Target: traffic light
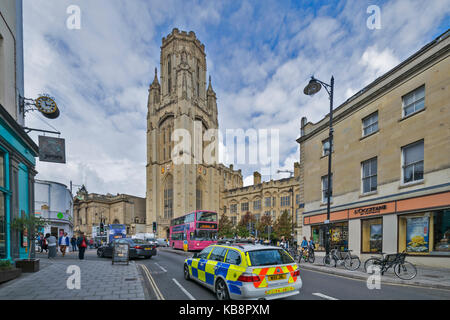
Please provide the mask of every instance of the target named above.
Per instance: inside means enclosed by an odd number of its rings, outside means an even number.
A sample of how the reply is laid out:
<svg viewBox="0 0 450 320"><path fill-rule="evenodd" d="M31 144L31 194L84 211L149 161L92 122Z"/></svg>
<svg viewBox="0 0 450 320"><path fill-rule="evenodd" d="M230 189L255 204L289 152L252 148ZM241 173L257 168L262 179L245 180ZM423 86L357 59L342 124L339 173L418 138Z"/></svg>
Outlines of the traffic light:
<svg viewBox="0 0 450 320"><path fill-rule="evenodd" d="M157 223L155 222L153 222L153 233L156 233L157 229Z"/></svg>
<svg viewBox="0 0 450 320"><path fill-rule="evenodd" d="M103 235L104 229L104 225L102 221L100 224L100 234Z"/></svg>

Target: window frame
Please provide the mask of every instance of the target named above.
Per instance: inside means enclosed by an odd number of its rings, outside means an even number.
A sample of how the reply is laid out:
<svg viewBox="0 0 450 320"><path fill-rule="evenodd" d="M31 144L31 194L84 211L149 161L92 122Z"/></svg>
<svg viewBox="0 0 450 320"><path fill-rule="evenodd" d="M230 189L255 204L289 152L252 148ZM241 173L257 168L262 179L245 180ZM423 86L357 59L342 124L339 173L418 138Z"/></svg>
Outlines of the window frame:
<svg viewBox="0 0 450 320"><path fill-rule="evenodd" d="M378 125L379 121L378 110L367 116L362 119L362 137L365 137L375 133L379 131L379 127ZM371 123L367 125L365 125L365 121L369 120L376 115L376 121ZM374 126L376 125L376 130L372 131L368 133L365 133L365 130Z"/></svg>
<svg viewBox="0 0 450 320"><path fill-rule="evenodd" d="M405 118L417 113L425 109L425 84L422 84L422 85L402 96L402 118ZM423 97L413 101L413 102L407 105L405 105L405 101L406 97L412 94L414 94L414 98L417 91L421 90L423 87ZM414 111L408 114L405 114L405 109L411 107L409 106L414 106ZM416 105L419 101L423 101L423 107L419 109L416 109Z"/></svg>
<svg viewBox="0 0 450 320"><path fill-rule="evenodd" d="M425 169L424 165L425 155L425 150L424 139L422 139L417 141L401 147L401 186L406 186L417 183L420 183L424 181ZM416 162L405 165L405 149L413 147L420 144L422 144L423 148L422 153L423 151L423 156L421 161L416 161ZM420 163L421 162L422 164L422 178L420 179L414 180L415 172L413 167L413 180L411 181L405 182L405 169L410 166L414 166Z"/></svg>
<svg viewBox="0 0 450 320"><path fill-rule="evenodd" d="M378 191L378 161L377 157L373 157L373 158L361 162L361 193L362 195L374 193ZM369 164L369 166L370 172L372 169L372 167L371 162L375 160L376 162L376 171L374 175L372 172L366 177L364 175L364 164ZM376 185L375 190L365 191L364 190L364 181L365 179L369 179L370 189L372 189L372 178L375 177L377 182Z"/></svg>

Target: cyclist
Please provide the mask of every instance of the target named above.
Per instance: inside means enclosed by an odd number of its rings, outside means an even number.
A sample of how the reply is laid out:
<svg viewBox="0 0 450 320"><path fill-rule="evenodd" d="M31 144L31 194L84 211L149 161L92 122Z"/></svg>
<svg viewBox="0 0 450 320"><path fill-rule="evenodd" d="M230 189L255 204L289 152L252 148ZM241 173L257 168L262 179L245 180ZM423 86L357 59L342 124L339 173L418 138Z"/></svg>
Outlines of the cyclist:
<svg viewBox="0 0 450 320"><path fill-rule="evenodd" d="M303 256L304 252L308 250L308 241L307 241L305 236L304 235L301 245L301 249L302 253L301 256Z"/></svg>
<svg viewBox="0 0 450 320"><path fill-rule="evenodd" d="M310 240L308 244L308 247L311 253L314 253L315 248L315 244L312 236L311 235Z"/></svg>

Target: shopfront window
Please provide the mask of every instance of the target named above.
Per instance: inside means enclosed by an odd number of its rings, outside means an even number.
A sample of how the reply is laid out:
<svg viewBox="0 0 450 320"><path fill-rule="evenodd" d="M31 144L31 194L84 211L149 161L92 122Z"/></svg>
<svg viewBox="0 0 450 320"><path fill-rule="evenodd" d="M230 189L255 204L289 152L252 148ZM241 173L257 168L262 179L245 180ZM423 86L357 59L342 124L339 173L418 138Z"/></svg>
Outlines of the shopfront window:
<svg viewBox="0 0 450 320"><path fill-rule="evenodd" d="M448 209L415 214L403 215L399 217L399 252L405 250L410 253L425 254L450 254L449 242L450 234L450 210Z"/></svg>
<svg viewBox="0 0 450 320"><path fill-rule="evenodd" d="M362 230L362 252L369 253L382 252L382 218L378 218L374 219L361 220Z"/></svg>
<svg viewBox="0 0 450 320"><path fill-rule="evenodd" d="M344 251L348 249L348 222L341 222L343 223L338 223L327 225L330 229L330 249L334 249L336 246L340 251ZM316 251L325 251L325 231L326 233L325 225L311 226L312 236L314 241L316 245Z"/></svg>

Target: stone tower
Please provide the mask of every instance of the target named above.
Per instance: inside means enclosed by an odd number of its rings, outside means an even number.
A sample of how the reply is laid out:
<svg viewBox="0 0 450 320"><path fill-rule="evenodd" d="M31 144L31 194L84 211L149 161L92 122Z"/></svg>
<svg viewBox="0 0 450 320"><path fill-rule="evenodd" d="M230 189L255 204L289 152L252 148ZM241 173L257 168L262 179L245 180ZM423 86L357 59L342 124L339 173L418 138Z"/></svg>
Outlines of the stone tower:
<svg viewBox="0 0 450 320"><path fill-rule="evenodd" d="M205 142L204 133L211 129L218 129L216 94L212 88L210 77L208 88L206 82L206 58L204 46L192 31L188 33L175 28L167 37L162 39L160 62L160 82L155 68L155 77L149 89L148 102L147 131L146 204L147 232L153 232L153 222L157 223L157 236L167 238L171 219L199 209L210 210L219 212L219 197L221 176L217 164L218 152L214 152L214 161L205 162L202 158L204 148L213 143L217 150L217 136ZM182 163L173 160L177 157L184 159ZM189 144L183 143L181 148L180 143L189 140Z"/></svg>

